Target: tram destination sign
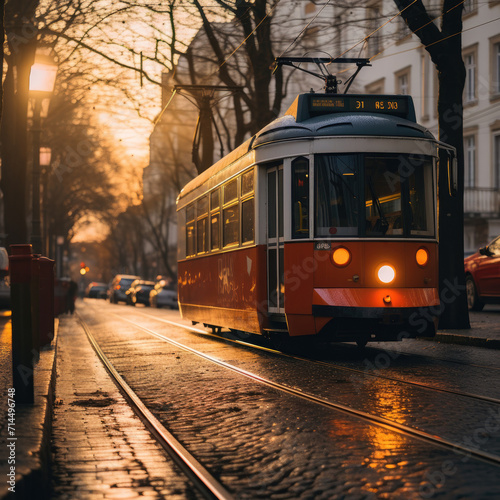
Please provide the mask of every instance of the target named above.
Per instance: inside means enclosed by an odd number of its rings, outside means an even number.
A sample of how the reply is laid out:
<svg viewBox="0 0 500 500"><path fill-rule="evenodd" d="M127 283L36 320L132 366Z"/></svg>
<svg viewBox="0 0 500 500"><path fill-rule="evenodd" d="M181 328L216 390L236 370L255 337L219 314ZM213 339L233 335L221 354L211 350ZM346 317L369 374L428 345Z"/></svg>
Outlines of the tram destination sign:
<svg viewBox="0 0 500 500"><path fill-rule="evenodd" d="M295 110L298 121L317 116L335 113L378 113L391 115L415 121L415 113L413 103L411 96L401 95L331 94L317 94L311 93L300 95L297 101Z"/></svg>

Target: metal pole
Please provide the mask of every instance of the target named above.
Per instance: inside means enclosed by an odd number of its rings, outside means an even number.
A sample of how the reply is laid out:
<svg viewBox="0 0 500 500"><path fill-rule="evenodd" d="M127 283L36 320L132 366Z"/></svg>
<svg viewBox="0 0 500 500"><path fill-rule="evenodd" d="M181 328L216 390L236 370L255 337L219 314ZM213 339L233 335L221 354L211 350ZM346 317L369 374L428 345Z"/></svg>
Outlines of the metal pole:
<svg viewBox="0 0 500 500"><path fill-rule="evenodd" d="M33 249L33 253L38 254L42 254L42 245L40 207L40 148L41 122L41 107L42 99L35 98L32 133L33 135L33 154L32 177L32 223L31 242Z"/></svg>
<svg viewBox="0 0 500 500"><path fill-rule="evenodd" d="M10 245L11 254L9 258L10 264L9 268L11 280L12 333L12 349L13 385L18 403L34 403L34 397L33 358L35 353L33 343L31 299L31 280L32 260L31 245Z"/></svg>

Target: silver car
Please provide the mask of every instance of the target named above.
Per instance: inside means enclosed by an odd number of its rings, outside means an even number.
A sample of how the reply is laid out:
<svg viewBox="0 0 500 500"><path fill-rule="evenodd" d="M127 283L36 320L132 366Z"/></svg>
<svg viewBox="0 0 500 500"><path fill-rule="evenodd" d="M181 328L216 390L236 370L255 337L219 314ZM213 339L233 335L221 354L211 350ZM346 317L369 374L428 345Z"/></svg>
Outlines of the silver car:
<svg viewBox="0 0 500 500"><path fill-rule="evenodd" d="M153 307L161 308L162 307L167 307L173 309L178 309L178 302L177 291L175 285L168 285L163 281L159 281L155 286L153 290L151 290L149 298L150 304Z"/></svg>

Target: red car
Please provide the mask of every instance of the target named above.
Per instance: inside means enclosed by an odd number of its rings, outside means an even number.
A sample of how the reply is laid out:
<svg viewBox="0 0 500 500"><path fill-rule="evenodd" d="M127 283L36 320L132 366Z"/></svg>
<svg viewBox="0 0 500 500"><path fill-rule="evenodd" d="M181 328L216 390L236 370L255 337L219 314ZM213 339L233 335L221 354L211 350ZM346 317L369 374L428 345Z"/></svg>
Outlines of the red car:
<svg viewBox="0 0 500 500"><path fill-rule="evenodd" d="M500 303L500 235L487 246L480 248L478 252L466 258L464 262L466 279L468 306L470 310L481 311L486 303Z"/></svg>

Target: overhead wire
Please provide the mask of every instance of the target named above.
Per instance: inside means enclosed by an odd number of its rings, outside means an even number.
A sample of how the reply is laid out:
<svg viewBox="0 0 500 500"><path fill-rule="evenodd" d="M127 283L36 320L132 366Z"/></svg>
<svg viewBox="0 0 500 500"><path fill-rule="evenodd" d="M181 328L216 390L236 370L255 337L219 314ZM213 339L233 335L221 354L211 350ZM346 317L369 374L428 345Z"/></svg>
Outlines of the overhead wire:
<svg viewBox="0 0 500 500"><path fill-rule="evenodd" d="M376 33L399 16L406 10L418 1L414 0L414 1L396 14L391 18L388 20L383 24L370 33L361 40L356 43L352 46L343 52L338 56L333 59L336 59L342 57L342 56L353 49L360 44L365 42Z"/></svg>
<svg viewBox="0 0 500 500"><path fill-rule="evenodd" d="M320 10L306 25L289 45L278 57L282 57L297 41L300 37L304 31L306 31L308 27L312 24L328 5L330 4L331 0L328 0L323 6Z"/></svg>
<svg viewBox="0 0 500 500"><path fill-rule="evenodd" d="M273 13L277 6L280 2L280 0L278 0L275 4L256 26L252 31L240 44L233 51L220 65L217 71L223 66L227 63L227 62L236 52L256 31L265 20ZM332 0L327 0L330 1Z"/></svg>
<svg viewBox="0 0 500 500"><path fill-rule="evenodd" d="M278 0L275 4L270 10L255 27L247 37L234 49L211 75L208 75L208 78L215 75L227 62L245 43L256 31L261 25L274 11L280 2L282 0ZM176 92L174 91L171 97L154 122L154 125L156 125L170 104ZM328 0L329 3L332 0Z"/></svg>
<svg viewBox="0 0 500 500"><path fill-rule="evenodd" d="M412 32L415 34L429 25L433 23L438 19L442 18L445 14L447 14L456 8L457 8L463 4L464 4L466 0L462 0L462 1L451 8L447 11L443 13L439 16L431 20L423 25L419 28ZM374 55L370 57L370 60L372 60L385 51L389 48L393 46L398 42L396 41L383 48L381 51ZM401 12L397 15L401 14L402 10ZM412 4L408 6L408 7L412 5Z"/></svg>
<svg viewBox="0 0 500 500"><path fill-rule="evenodd" d="M397 52L383 56L379 57L377 56L386 50L385 49L372 57L377 57L378 59L382 59L388 57L405 53L420 49L422 46L425 48L441 43L451 38L485 25L495 22L499 21L500 17L495 19L494 19L460 31L447 36L447 37L441 39L424 46L421 43L419 46Z"/></svg>

